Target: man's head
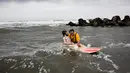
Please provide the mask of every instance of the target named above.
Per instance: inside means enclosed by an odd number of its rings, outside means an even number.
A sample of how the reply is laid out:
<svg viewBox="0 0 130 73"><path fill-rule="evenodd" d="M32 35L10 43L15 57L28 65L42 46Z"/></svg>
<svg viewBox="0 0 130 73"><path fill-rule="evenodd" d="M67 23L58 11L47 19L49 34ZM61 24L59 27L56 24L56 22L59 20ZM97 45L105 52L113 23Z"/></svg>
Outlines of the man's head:
<svg viewBox="0 0 130 73"><path fill-rule="evenodd" d="M74 33L74 29L70 29L69 32L72 36Z"/></svg>

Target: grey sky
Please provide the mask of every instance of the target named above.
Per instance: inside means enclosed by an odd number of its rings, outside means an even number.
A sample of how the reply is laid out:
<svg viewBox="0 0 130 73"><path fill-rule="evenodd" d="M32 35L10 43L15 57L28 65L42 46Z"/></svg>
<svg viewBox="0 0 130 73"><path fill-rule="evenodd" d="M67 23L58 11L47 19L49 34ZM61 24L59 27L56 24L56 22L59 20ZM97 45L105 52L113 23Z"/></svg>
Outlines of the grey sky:
<svg viewBox="0 0 130 73"><path fill-rule="evenodd" d="M24 20L49 20L64 19L68 19L66 20L72 19L76 19L81 18L81 17L86 19L98 17L105 17L112 18L112 16L116 15L120 15L123 19L124 15L130 15L130 0L0 0L0 21L6 21L13 20L11 21Z"/></svg>

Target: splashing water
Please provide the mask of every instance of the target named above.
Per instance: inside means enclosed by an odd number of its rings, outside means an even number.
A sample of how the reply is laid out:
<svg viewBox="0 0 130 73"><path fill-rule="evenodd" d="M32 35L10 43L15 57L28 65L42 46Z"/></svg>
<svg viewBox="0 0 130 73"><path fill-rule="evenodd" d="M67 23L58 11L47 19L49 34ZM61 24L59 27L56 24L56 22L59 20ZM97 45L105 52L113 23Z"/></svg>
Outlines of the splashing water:
<svg viewBox="0 0 130 73"><path fill-rule="evenodd" d="M119 66L116 65L109 57L113 57L110 55L105 54L102 52L100 52L99 55L92 55L97 58L103 59L108 62L112 64L111 65L115 68L113 69L117 70L119 69ZM115 73L115 71L113 70L102 70L99 65L101 65L93 62L92 64L96 65L96 66L99 71L111 73Z"/></svg>

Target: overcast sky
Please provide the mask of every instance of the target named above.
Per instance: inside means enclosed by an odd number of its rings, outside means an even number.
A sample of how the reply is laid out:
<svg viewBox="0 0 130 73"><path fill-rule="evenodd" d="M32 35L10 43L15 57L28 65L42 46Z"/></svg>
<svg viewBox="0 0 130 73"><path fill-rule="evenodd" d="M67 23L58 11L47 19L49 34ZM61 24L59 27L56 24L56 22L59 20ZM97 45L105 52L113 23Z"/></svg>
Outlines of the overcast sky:
<svg viewBox="0 0 130 73"><path fill-rule="evenodd" d="M54 20L63 19L68 20L82 18L86 19L98 17L105 17L112 18L112 16L116 15L120 15L122 19L124 16L125 15L130 15L130 0L0 0L0 21L15 21L22 20L20 21L27 20Z"/></svg>

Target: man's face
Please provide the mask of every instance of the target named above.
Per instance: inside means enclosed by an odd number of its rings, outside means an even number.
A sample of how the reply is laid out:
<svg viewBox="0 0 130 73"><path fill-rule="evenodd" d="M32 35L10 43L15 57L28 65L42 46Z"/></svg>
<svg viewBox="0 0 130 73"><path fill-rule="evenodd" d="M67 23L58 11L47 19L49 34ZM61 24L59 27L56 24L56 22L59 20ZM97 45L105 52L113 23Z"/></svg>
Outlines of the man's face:
<svg viewBox="0 0 130 73"><path fill-rule="evenodd" d="M69 34L74 35L74 32L72 31L69 32L71 33Z"/></svg>

